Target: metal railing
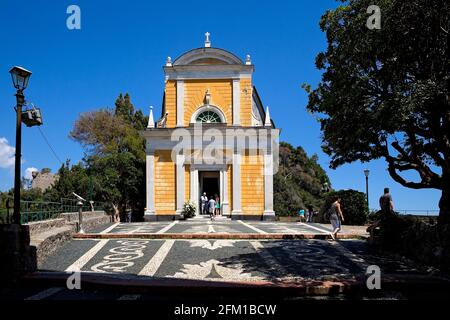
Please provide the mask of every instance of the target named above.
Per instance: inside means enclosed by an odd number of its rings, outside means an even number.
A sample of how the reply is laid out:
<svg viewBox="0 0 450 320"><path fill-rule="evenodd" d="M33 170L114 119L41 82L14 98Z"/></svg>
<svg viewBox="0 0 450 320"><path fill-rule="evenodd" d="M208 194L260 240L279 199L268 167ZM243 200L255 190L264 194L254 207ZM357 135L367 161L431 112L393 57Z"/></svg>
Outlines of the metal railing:
<svg viewBox="0 0 450 320"><path fill-rule="evenodd" d="M395 209L395 212L399 213L400 215L404 215L423 216L427 216L431 217L438 216L439 214L439 210L411 210ZM370 212L377 212L380 210L378 209L371 209Z"/></svg>
<svg viewBox="0 0 450 320"><path fill-rule="evenodd" d="M78 212L79 208L76 204L78 200L62 198L60 202L40 201L29 201L21 200L20 204L21 220L21 224L58 218L63 213L71 213ZM13 212L13 208L4 206L0 206L0 223L11 223ZM98 211L105 210L106 203L94 201L92 205L88 202L83 205L83 212L92 211ZM11 200L10 204L14 203Z"/></svg>
<svg viewBox="0 0 450 320"><path fill-rule="evenodd" d="M438 216L439 214L439 210L394 210L397 212L402 215L409 215L426 216Z"/></svg>

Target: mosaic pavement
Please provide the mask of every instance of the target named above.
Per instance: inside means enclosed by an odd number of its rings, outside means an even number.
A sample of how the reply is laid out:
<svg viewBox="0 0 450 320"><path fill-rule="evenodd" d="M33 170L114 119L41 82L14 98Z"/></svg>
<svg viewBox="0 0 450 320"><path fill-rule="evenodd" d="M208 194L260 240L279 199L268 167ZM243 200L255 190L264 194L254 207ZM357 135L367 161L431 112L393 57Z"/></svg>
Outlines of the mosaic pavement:
<svg viewBox="0 0 450 320"><path fill-rule="evenodd" d="M222 281L236 281L243 282L266 281L320 280L351 279L365 271L352 253L337 243L321 240L283 241L212 240L165 240L104 239L100 240L72 240L47 259L42 270L63 271L74 271L121 274L128 274L169 278Z"/></svg>

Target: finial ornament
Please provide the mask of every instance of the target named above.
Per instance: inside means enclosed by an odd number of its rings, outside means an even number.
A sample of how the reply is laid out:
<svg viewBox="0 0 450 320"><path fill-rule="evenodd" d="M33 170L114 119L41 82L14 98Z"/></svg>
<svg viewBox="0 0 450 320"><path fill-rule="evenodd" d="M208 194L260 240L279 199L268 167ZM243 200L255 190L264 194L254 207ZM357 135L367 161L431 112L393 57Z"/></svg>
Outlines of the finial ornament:
<svg viewBox="0 0 450 320"><path fill-rule="evenodd" d="M247 65L251 65L251 57L248 53L246 56L246 60L245 64Z"/></svg>
<svg viewBox="0 0 450 320"><path fill-rule="evenodd" d="M269 111L269 107L267 105L266 109L265 120L264 126L271 126L272 124L271 125L271 120Z"/></svg>
<svg viewBox="0 0 450 320"><path fill-rule="evenodd" d="M148 122L147 128L155 128L155 126L153 114L153 106L150 106L150 110Z"/></svg>
<svg viewBox="0 0 450 320"><path fill-rule="evenodd" d="M209 38L211 34L208 32L206 32L205 35L205 42L204 46L207 47L211 47L211 43L210 38Z"/></svg>
<svg viewBox="0 0 450 320"><path fill-rule="evenodd" d="M172 66L172 60L170 56L168 56L166 60L166 66Z"/></svg>

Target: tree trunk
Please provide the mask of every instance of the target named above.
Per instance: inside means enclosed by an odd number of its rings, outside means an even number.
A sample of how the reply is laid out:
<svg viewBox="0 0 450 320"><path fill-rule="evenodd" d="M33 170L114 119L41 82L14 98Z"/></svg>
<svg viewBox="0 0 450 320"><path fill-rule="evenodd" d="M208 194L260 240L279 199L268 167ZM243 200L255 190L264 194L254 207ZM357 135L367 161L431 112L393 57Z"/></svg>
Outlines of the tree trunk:
<svg viewBox="0 0 450 320"><path fill-rule="evenodd" d="M439 202L439 206L440 210L439 214L438 223L441 225L446 224L450 224L450 187L447 186L446 185L442 191L442 195Z"/></svg>

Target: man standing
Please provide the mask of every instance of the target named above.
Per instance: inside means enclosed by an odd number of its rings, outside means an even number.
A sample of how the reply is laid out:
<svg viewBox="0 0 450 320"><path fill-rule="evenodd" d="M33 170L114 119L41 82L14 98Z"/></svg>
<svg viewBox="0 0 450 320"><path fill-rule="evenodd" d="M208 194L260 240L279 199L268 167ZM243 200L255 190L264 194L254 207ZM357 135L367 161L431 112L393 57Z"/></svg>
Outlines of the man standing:
<svg viewBox="0 0 450 320"><path fill-rule="evenodd" d="M380 197L379 202L381 211L386 215L394 212L394 207L392 198L389 188L384 188L384 194Z"/></svg>
<svg viewBox="0 0 450 320"><path fill-rule="evenodd" d="M208 210L208 205L207 207L208 200L208 198L205 191L201 197L201 213L206 215Z"/></svg>
<svg viewBox="0 0 450 320"><path fill-rule="evenodd" d="M390 215L394 213L394 206L391 194L389 188L384 188L384 192L382 196L380 197L379 202L380 207L381 211L381 215L379 219L372 223L367 229L367 230L370 234L370 241L373 241L374 235L374 230L379 227L380 227L382 222L386 220Z"/></svg>

